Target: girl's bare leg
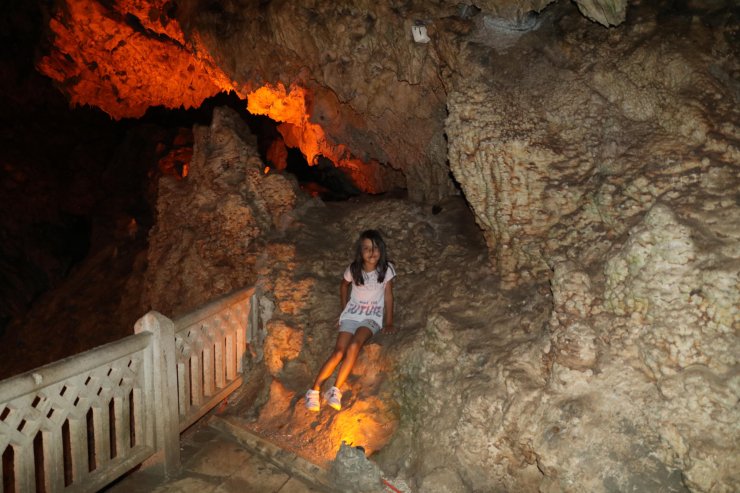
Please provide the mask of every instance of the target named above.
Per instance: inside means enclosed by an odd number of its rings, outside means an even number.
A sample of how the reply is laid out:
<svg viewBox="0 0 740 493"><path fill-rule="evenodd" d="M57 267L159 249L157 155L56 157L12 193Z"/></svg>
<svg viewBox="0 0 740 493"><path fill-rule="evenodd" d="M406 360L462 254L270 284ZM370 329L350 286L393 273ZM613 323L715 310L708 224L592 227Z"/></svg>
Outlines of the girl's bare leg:
<svg viewBox="0 0 740 493"><path fill-rule="evenodd" d="M366 327L360 327L352 337L345 349L344 358L340 367L335 385L338 389L342 386L350 374L361 349L366 341L373 335L372 331Z"/></svg>
<svg viewBox="0 0 740 493"><path fill-rule="evenodd" d="M333 352L325 362L321 368L311 389L318 391L325 380L329 378L341 361L350 342L353 338L353 335L347 332L339 332L338 334L334 350Z"/></svg>

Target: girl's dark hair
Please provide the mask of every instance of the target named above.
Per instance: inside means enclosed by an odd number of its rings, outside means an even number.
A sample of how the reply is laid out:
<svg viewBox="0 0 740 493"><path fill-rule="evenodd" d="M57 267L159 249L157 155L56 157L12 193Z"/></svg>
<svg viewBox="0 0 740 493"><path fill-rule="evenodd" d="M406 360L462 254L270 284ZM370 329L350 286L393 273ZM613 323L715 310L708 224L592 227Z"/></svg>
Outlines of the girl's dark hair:
<svg viewBox="0 0 740 493"><path fill-rule="evenodd" d="M353 261L350 265L350 272L355 285L364 285L363 267L362 246L363 240L367 239L371 240L373 245L379 249L380 255L378 263L376 267L377 277L378 282L383 282L387 270L393 268L390 261L387 256L386 245L380 233L376 230L365 230L360 235L355 244L355 256Z"/></svg>

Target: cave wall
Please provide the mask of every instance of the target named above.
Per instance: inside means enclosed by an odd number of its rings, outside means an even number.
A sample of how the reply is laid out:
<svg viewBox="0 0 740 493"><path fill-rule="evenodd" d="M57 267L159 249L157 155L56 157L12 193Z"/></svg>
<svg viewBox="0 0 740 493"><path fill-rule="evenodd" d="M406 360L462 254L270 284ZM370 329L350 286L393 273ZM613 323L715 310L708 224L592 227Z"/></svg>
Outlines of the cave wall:
<svg viewBox="0 0 740 493"><path fill-rule="evenodd" d="M563 17L553 25L563 32L554 40L501 48L494 36L480 38L489 45L468 46L469 57L487 56L489 65L458 79L448 97L449 164L483 230L504 285L511 288L549 277L554 306L543 340L516 347L530 363L539 355L545 367L507 375L503 370L514 361L493 368L503 409L471 401L465 409L474 418L455 428L480 449L489 443L488 465L519 460L520 478L525 481L528 452L545 478L539 491L650 490L647 478L664 487L702 491L731 491L737 487L737 458L725 452L734 448L738 387L737 366L740 293L740 232L738 118L737 52L732 42L737 28L736 17L728 13L711 19L705 10L688 17L638 9L634 22L614 31L595 30L573 17ZM496 481L496 473L487 476L472 458L462 478ZM497 432L475 443L492 421ZM527 58L527 70L508 61ZM543 27L528 39L549 35ZM435 388L426 383L422 392L435 394ZM682 480L671 477L680 469Z"/></svg>
<svg viewBox="0 0 740 493"><path fill-rule="evenodd" d="M183 8L183 16L195 19L193 26L224 69L243 86L252 87L264 82L296 82L309 88L314 95L311 110L311 120L321 125L336 142L345 144L362 160L374 159L405 172L411 196L420 200L436 200L453 192L446 165L446 148L444 137L445 95L438 73L438 66L432 47L412 43L410 28L414 19L452 14L454 6L426 8L421 4L400 3L396 5L364 1L348 4L325 2L274 2L248 6L238 5L213 15L203 15L204 3L192 2L191 10Z"/></svg>
<svg viewBox="0 0 740 493"><path fill-rule="evenodd" d="M483 229L506 286L512 286L547 275L557 261L568 259L590 264L600 261L650 207L660 201L688 210L707 200L706 194L733 196L738 150L735 141L737 130L737 83L729 80L737 68L736 49L732 47L733 23L726 24L724 29L714 29L695 17L676 16L657 19L655 11L641 13L640 21L613 32L595 28L571 17L562 18L554 33L543 27L509 54L498 54L495 36L488 37L488 43L467 46L468 58L485 57L486 61L456 80L449 97L448 133L450 166ZM725 191L717 190L710 177L722 175L730 178ZM511 60L527 59L527 67Z"/></svg>

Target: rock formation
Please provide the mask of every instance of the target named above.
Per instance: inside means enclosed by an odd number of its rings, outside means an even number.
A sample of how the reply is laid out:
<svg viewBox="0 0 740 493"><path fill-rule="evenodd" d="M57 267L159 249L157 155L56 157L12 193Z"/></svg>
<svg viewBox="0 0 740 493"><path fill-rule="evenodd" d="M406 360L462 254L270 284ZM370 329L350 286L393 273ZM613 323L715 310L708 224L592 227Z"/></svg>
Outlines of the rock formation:
<svg viewBox="0 0 740 493"><path fill-rule="evenodd" d="M589 264L603 256L649 208L659 201L672 204L702 200L710 186L703 177L723 175L734 182L738 151L732 143L736 129L730 122L738 120L735 90L723 77L736 63L725 37L713 34L700 23L677 18L662 21L674 28L675 43L663 43L665 28L654 18L644 17L639 25L624 28L642 33L640 40L620 31L602 32L587 28L578 35L566 24L564 37L544 43L539 36L550 37L543 28L518 44L515 59L528 58L528 67L510 63L514 51L501 56L492 51L490 65L462 75L449 97L447 126L450 166L485 233L506 286L546 275L558 261L569 259Z"/></svg>
<svg viewBox="0 0 740 493"><path fill-rule="evenodd" d="M187 312L217 296L243 287L255 278L254 266L246 263L254 240L286 225L287 215L296 205L296 184L280 174L263 174L264 165L257 154L254 138L234 111L226 108L216 108L210 127L197 126L194 130L193 160L188 167L187 180L165 175L159 182L156 224L149 235L148 267L142 303L164 313L175 314Z"/></svg>
<svg viewBox="0 0 740 493"><path fill-rule="evenodd" d="M55 47L39 64L76 103L96 104L115 117L139 115L150 105L195 105L216 91L231 90L254 104L261 92L277 95L258 110L280 122L282 140L314 162L324 158L349 171L362 191L385 192L404 185L411 201L385 195L331 205L305 197L283 173L265 174L251 137L234 113L219 109L209 127L195 127L193 157L186 177L170 175L160 180L156 222L150 236L144 303L172 316L248 283L261 289L262 325L253 346L249 395L234 408L255 431L324 463L332 458L342 441L363 446L388 475L400 477L423 493L470 491L672 491L727 492L740 490L738 450L740 323L740 224L738 11L730 2L689 2L680 6L599 0L570 3L537 0L461 2L391 1L318 2L91 1L68 0L52 19ZM347 386L342 413L310 415L300 399L333 344L338 307L337 284L356 233L370 226L382 229L398 264L397 296L399 336L375 338L365 349ZM411 27L424 28L429 42L414 43ZM300 108L297 118L283 116L286 109Z"/></svg>
<svg viewBox="0 0 740 493"><path fill-rule="evenodd" d="M379 197L335 205L308 200L290 211L278 237L264 233L276 224L264 214L258 248L233 249L241 240L223 239L220 261L245 278L255 275L262 294L262 328L250 367L255 394L231 411L252 418L250 427L280 444L323 462L332 459L342 441L363 446L389 475L403 478L420 491L604 491L621 490L731 491L736 483L734 445L737 418L736 335L738 302L736 242L712 229L718 222L695 208L687 218L657 201L599 256L591 254L588 262L552 255L553 274L518 290L500 291L497 271L486 265L485 243L461 199L449 199L435 209ZM313 415L303 409L301 396L333 344L338 280L355 233L363 228L381 225L398 266L397 295L400 336L383 336L366 347L345 390L344 410ZM210 149L218 142L234 159L229 170L242 176L245 165L254 159L239 121L220 111L207 135ZM712 214L732 205L720 183L736 179L726 167L705 176L701 201ZM190 198L208 194L201 178L186 177L201 182L198 193L160 194L171 210L186 210ZM206 182L221 182L219 197L228 197L245 185L242 180L216 180L224 166L206 166L212 173ZM185 243L154 229L151 251ZM261 196L240 193L241 208L260 210ZM241 281L207 267L211 279ZM724 235L736 230L729 215L722 218ZM264 385L258 386L260 367L264 369ZM193 277L176 270L174 279ZM206 220L227 227L232 221ZM174 186L184 186L174 178L164 178ZM202 260L183 262L201 268Z"/></svg>
<svg viewBox="0 0 740 493"><path fill-rule="evenodd" d="M619 1L603 0L576 0L579 10L588 18L606 26L616 26L624 22L626 16L627 2L624 0Z"/></svg>
<svg viewBox="0 0 740 493"><path fill-rule="evenodd" d="M457 53L461 38L473 30L476 17L522 30L531 14L544 10L550 0L489 1L473 7L455 2L399 2L387 4L364 0L348 3L283 1L244 5L234 2L212 2L118 1L107 4L77 0L67 0L51 21L55 49L39 63L39 69L59 82L74 104L96 104L116 118L141 115L149 105L194 106L219 91L235 91L243 97L265 85L298 85L308 90L310 121L322 127L329 146L344 145L362 162L376 161L403 172L413 199L434 201L454 192L448 176L444 123L449 75L464 71L468 62ZM606 24L618 24L624 16L625 2L579 2L579 6L588 16ZM432 44L414 44L410 27L424 23L434 39Z"/></svg>

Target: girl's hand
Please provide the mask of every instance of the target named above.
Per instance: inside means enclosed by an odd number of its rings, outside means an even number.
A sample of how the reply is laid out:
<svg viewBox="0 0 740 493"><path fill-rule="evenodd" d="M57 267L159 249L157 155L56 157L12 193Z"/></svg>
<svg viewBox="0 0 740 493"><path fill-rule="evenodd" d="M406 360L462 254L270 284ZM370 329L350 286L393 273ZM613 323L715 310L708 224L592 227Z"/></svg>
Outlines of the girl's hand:
<svg viewBox="0 0 740 493"><path fill-rule="evenodd" d="M397 332L397 330L393 324L387 324L381 329L381 333L386 334L393 334Z"/></svg>

